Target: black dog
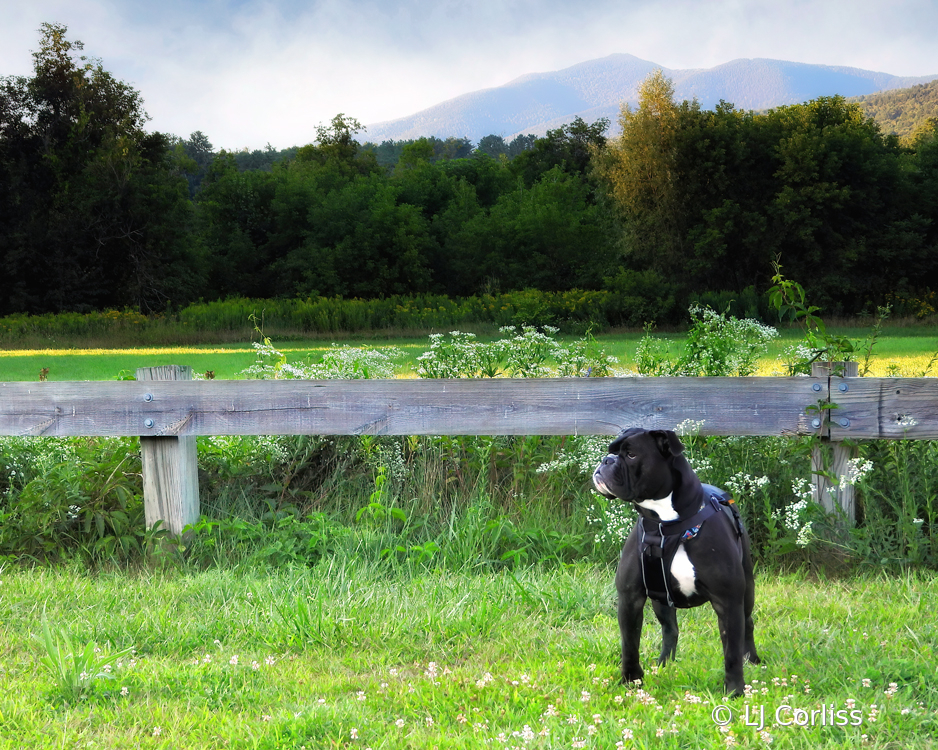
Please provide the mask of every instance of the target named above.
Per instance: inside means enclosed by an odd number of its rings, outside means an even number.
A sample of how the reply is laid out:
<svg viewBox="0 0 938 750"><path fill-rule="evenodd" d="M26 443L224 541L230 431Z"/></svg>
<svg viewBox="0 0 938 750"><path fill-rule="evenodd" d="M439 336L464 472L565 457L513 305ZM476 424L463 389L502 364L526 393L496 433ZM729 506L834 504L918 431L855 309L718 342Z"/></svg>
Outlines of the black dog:
<svg viewBox="0 0 938 750"><path fill-rule="evenodd" d="M615 579L618 596L618 616L622 645L621 668L624 683L643 678L644 673L638 657L645 599L651 596L653 609L662 629L663 644L658 664L675 657L678 637L676 607L691 608L710 601L717 615L724 652L725 692L733 696L744 693L743 660L760 663L753 640L754 584L749 539L729 496L717 488L702 484L683 455L684 446L673 431L628 428L609 445L609 452L594 472L593 482L600 494L632 502L641 516L624 544Z"/></svg>

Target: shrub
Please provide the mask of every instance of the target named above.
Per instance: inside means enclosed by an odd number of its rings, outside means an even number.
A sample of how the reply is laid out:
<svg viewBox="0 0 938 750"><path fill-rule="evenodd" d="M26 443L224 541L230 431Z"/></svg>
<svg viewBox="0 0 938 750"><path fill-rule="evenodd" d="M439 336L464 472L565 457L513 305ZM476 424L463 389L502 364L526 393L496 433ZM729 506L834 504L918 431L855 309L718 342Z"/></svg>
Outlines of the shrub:
<svg viewBox="0 0 938 750"><path fill-rule="evenodd" d="M518 330L514 325L501 328L502 339L481 343L474 334L454 331L447 335L431 334L429 349L418 358L418 375L427 378L441 378L548 377L554 375L562 377L597 377L611 375L617 360L605 353L592 336L588 335L570 344L565 344L555 339L558 329L546 326L542 332L531 326L525 326Z"/></svg>
<svg viewBox="0 0 938 750"><path fill-rule="evenodd" d="M689 331L682 355L672 361L667 344L653 337L648 327L636 351L638 372L643 375L670 376L746 376L755 373L757 360L765 351L769 342L779 334L775 329L750 319L741 320L709 309L692 306L689 311L693 323Z"/></svg>
<svg viewBox="0 0 938 750"><path fill-rule="evenodd" d="M0 513L0 555L26 557L39 561L63 559L75 554L86 559L126 561L141 554L145 541L139 442L132 438L87 439L81 438L0 438L0 459L7 481Z"/></svg>

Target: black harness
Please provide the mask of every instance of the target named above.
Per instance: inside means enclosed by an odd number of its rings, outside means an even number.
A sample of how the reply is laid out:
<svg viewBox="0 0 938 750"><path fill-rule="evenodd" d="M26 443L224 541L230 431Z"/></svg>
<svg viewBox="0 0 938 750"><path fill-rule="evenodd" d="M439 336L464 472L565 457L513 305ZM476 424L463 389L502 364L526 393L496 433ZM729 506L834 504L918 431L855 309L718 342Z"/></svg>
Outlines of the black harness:
<svg viewBox="0 0 938 750"><path fill-rule="evenodd" d="M658 522L645 518L640 518L640 537L639 552L643 582L647 596L671 607L675 606L668 583L668 578L673 559L680 544L696 537L704 523L715 514L724 511L732 521L736 534L738 553L742 559L742 539L743 528L739 513L729 493L712 485L702 484L704 498L695 514L667 522Z"/></svg>

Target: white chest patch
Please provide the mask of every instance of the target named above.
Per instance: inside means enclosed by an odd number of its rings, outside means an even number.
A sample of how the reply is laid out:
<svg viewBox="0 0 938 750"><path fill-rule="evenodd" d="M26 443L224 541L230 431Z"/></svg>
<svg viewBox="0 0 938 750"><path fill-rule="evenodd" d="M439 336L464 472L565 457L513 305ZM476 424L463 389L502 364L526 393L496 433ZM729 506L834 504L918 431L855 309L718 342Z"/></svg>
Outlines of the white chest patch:
<svg viewBox="0 0 938 750"><path fill-rule="evenodd" d="M684 544L680 544L675 553L671 566L671 574L675 579L682 594L688 597L696 593L695 582L695 569L686 552Z"/></svg>
<svg viewBox="0 0 938 750"><path fill-rule="evenodd" d="M680 516L674 508L671 501L673 492L667 496L660 499L644 500L637 503L641 507L655 512L661 520L665 522L675 520Z"/></svg>

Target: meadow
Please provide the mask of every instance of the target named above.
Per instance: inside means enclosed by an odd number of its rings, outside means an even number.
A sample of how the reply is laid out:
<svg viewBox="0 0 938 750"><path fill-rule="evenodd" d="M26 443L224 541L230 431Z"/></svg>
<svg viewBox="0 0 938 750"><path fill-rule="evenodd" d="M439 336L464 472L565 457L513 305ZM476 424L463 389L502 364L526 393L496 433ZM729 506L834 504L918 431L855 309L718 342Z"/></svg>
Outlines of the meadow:
<svg viewBox="0 0 938 750"><path fill-rule="evenodd" d="M38 380L40 371L47 368L49 380L107 380L131 374L138 368L172 364L192 366L194 374L212 371L218 379L237 379L256 359L255 348L248 341L182 346L135 346L119 348L68 346L53 348L0 348L0 381L19 381ZM887 327L875 346L869 374L876 376L900 375L913 377L922 376L938 348L938 327L907 324ZM389 333L382 335L346 335L335 339L286 337L277 341L277 345L290 362L316 361L326 352L340 346L363 347L397 351L401 354L396 363L398 376L413 376L417 359L429 346L427 335L394 336ZM640 331L619 331L594 335L605 353L617 358L622 372L634 369L636 350L644 333ZM758 366L758 375L784 375L784 369L778 359L783 350L801 340L800 328L781 328L779 338L770 343ZM868 332L866 328L833 326L830 332L862 343ZM685 332L662 332L654 334L668 343L675 353L681 352ZM498 332L479 333L479 341L490 341L498 338ZM577 337L560 335L560 341L573 341Z"/></svg>
<svg viewBox="0 0 938 750"><path fill-rule="evenodd" d="M642 652L647 674L644 685L618 684L618 642L611 565L534 566L499 572L377 565L349 551L311 567L86 572L75 568L25 570L7 567L0 572L0 669L11 688L0 693L0 748L569 748L764 747L803 748L929 748L938 734L938 671L936 667L938 580L934 574L870 575L838 580L762 571L757 579L756 638L764 664L746 666L747 696L729 701L722 694L722 658L714 615L708 607L680 612L682 631L677 661L658 669L652 667L660 644L659 629L646 621ZM66 667L65 678L41 664L43 621L93 650L93 666ZM79 688L68 691L68 670Z"/></svg>

